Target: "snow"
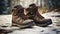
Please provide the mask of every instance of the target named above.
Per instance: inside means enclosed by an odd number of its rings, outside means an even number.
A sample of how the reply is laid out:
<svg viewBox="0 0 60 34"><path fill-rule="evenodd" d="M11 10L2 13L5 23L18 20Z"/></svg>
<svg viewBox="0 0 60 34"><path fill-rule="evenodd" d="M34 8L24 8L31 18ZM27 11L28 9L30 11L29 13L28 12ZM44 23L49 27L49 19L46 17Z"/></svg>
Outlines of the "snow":
<svg viewBox="0 0 60 34"><path fill-rule="evenodd" d="M29 28L20 30L16 30L11 33L7 33L10 34L57 34L57 31L56 30L54 31L55 28L51 27L42 27L34 26L33 28Z"/></svg>
<svg viewBox="0 0 60 34"><path fill-rule="evenodd" d="M0 15L0 26L11 26L12 22L12 15Z"/></svg>
<svg viewBox="0 0 60 34"><path fill-rule="evenodd" d="M59 12L47 12L49 13L41 14L41 15L45 17L47 19L51 18L53 22L53 25L51 26L45 27L33 26L33 28L21 29L17 30L19 29L13 30L14 31L10 33L6 33L9 34L60 34L60 32L58 33L57 32L56 28L57 29L60 31L60 27L60 26L56 26L56 25L60 25L60 17L55 17L58 15L60 15ZM2 25L2 24L7 26L11 26L12 20L12 15L0 15L0 25ZM6 28L7 29L11 29L11 30L15 28L8 28L10 27Z"/></svg>

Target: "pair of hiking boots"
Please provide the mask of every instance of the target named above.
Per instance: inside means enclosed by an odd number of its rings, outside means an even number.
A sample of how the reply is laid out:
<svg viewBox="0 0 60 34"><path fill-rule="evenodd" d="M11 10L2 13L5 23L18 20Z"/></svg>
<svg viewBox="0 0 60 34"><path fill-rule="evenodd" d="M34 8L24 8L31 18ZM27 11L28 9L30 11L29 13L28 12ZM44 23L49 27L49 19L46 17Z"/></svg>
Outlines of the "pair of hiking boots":
<svg viewBox="0 0 60 34"><path fill-rule="evenodd" d="M22 5L19 5L15 7L16 9L11 12L13 12L12 16L13 15L12 19L13 21L13 26L16 25L20 27L20 28L31 27L35 25L43 27L47 26L51 24L52 24L52 20L50 19L46 19L42 16L40 14L38 11L38 6L34 5L36 4L30 4L32 5L28 5L30 6L25 10L28 11L27 15L24 14L24 9L21 8L24 8L20 6ZM16 12L16 16L15 14ZM18 9L19 9L19 10L18 11ZM25 18L25 16L26 16L26 17Z"/></svg>

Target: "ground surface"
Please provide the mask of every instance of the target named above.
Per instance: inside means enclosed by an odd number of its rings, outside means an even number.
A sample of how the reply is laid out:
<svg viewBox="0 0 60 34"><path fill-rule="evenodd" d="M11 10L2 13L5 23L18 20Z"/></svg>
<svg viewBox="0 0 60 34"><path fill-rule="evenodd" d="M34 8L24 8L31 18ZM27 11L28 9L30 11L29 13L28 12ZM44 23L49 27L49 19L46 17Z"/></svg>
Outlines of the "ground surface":
<svg viewBox="0 0 60 34"><path fill-rule="evenodd" d="M44 27L44 28L42 27L35 26L33 28L27 28L27 29L18 29L17 28L15 30L13 30L13 32L10 33L7 33L7 34L60 34L60 32L57 32L57 30L59 30L60 31L60 13L59 12L49 12L49 13L42 14L47 19L47 18L51 18L53 22L53 24L51 25L51 27L49 26L48 27ZM0 17L0 23L5 24L6 25L6 23L10 23L10 21L11 19L8 18L12 18L11 15L8 17L8 15L6 15L7 17L6 17L4 15L3 16L1 15L1 17ZM11 30L15 28L11 28ZM3 19L2 22L1 19ZM10 25L7 25L7 26L10 26ZM9 30L8 28L5 28ZM4 17L5 19L3 19ZM6 18L8 19L6 20ZM56 30L56 29L58 29ZM8 20L9 20L9 21ZM8 21L8 22L7 22Z"/></svg>
<svg viewBox="0 0 60 34"><path fill-rule="evenodd" d="M58 34L56 29L52 27L43 27L45 28L41 27L35 26L32 28L23 29L19 30L15 30L11 33L7 33L10 34Z"/></svg>

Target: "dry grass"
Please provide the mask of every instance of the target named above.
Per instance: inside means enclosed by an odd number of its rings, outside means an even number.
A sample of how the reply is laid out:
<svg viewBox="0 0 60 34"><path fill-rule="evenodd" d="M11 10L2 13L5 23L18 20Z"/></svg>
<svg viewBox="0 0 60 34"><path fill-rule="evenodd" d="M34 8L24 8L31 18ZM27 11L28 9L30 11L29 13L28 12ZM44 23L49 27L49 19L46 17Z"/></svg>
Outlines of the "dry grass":
<svg viewBox="0 0 60 34"><path fill-rule="evenodd" d="M42 14L47 12L48 10L48 8L46 7L42 8L40 8L38 9L39 13L41 13Z"/></svg>

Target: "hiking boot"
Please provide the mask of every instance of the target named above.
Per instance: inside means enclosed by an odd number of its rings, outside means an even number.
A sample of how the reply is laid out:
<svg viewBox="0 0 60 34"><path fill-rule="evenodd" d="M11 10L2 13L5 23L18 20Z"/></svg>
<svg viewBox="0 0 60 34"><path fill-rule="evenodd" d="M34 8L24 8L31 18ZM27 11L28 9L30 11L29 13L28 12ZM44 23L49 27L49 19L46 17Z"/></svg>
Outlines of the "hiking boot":
<svg viewBox="0 0 60 34"><path fill-rule="evenodd" d="M50 19L44 19L44 20L37 22L34 23L38 26L45 27L46 27L51 24L52 24L52 20Z"/></svg>

